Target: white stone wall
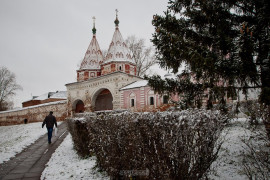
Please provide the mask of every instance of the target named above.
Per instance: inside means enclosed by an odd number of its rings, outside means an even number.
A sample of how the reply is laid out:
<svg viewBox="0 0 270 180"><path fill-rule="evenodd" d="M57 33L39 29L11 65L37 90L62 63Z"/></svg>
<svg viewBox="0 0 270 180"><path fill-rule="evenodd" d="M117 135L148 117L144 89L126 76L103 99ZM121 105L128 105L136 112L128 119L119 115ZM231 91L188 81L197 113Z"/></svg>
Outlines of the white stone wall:
<svg viewBox="0 0 270 180"><path fill-rule="evenodd" d="M24 119L27 119L29 123L30 122L36 122L43 121L45 117L49 114L50 110L51 111L55 112L52 114L56 117L57 121L61 121L65 119L67 115L67 101L65 100L63 101L53 102L49 103L32 106L19 109L15 110L6 111L0 112L0 125L5 125L20 124L24 122Z"/></svg>

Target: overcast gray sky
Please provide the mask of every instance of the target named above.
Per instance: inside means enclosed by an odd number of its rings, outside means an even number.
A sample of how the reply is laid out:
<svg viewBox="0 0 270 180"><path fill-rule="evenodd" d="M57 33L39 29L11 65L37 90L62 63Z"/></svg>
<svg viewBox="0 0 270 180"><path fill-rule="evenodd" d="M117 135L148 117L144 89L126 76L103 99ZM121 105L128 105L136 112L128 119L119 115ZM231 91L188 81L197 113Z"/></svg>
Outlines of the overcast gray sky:
<svg viewBox="0 0 270 180"><path fill-rule="evenodd" d="M115 9L119 10L120 31L124 39L131 34L147 40L149 46L154 28L151 23L154 14L163 14L167 6L167 0L0 0L0 66L4 66L16 74L17 79L17 83L23 87L23 91L18 91L14 99L16 107L21 106L21 102L28 99L33 95L40 95L50 91L62 90L66 90L65 84L76 81L76 72L78 63L83 57L92 37L92 17L96 16L97 39L102 50L108 48L114 32Z"/></svg>

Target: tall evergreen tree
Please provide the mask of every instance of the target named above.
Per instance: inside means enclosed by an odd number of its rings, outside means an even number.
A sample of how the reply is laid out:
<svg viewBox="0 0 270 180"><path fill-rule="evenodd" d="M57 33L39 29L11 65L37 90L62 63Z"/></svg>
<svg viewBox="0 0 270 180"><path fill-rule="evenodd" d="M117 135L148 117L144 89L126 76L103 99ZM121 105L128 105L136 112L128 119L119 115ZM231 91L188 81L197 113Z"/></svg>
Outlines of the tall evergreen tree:
<svg viewBox="0 0 270 180"><path fill-rule="evenodd" d="M185 65L185 70L179 81L174 82L170 79L163 80L158 76L146 77L149 81L149 85L156 91L160 93L177 92L181 94L185 92L194 93L193 100L197 99L201 99L203 91L209 89L209 107L211 107L211 102L214 98L225 104L225 95L233 96L237 90L242 90L245 94L249 88L261 88L260 102L270 106L270 19L270 1L266 0L211 0L207 1L203 0L169 0L168 10L162 15L155 15L152 22L155 27L155 32L153 35L152 41L156 49L156 57L161 67L171 69L176 73L181 65ZM195 74L196 81L191 82L184 79L190 71Z"/></svg>

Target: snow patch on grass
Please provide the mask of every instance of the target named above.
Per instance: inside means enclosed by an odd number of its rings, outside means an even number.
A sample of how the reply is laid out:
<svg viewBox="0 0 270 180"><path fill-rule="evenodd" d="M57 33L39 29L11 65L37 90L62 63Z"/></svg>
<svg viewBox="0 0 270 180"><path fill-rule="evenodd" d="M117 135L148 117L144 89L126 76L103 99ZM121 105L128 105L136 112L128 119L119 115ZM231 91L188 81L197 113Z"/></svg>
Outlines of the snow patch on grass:
<svg viewBox="0 0 270 180"><path fill-rule="evenodd" d="M73 148L73 145L70 133L64 140L63 142L56 150L53 154L50 160L46 165L46 167L43 172L41 178L42 180L49 179L79 179L98 180L102 180L109 179L109 177L107 177L101 173L94 169L96 161L95 157L91 157L86 159L82 159L78 156Z"/></svg>
<svg viewBox="0 0 270 180"><path fill-rule="evenodd" d="M243 171L242 164L243 159L246 151L246 147L244 143L243 144L242 139L249 139L252 133L249 129L249 125L247 119L245 118L241 118L237 119L233 119L229 124L224 130L221 136L223 136L220 138L224 138L224 142L219 152L218 156L219 156L217 160L210 166L215 169L215 173L210 176L210 178L214 179L227 180L246 180L247 178Z"/></svg>
<svg viewBox="0 0 270 180"><path fill-rule="evenodd" d="M35 123L23 124L19 125L5 126L0 126L0 164L4 162L4 161L8 161L11 157L13 157L18 153L19 153L25 148L36 141L39 138L47 132L47 129L45 128L42 129L41 124L42 126L42 122L37 122Z"/></svg>

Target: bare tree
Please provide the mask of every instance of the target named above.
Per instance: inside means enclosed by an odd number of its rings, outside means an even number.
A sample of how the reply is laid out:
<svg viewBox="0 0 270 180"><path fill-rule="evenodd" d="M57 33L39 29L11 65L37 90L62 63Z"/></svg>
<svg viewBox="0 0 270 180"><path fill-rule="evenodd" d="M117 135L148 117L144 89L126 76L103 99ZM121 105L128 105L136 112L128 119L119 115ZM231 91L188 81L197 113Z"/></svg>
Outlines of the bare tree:
<svg viewBox="0 0 270 180"><path fill-rule="evenodd" d="M126 43L135 61L136 67L137 65L137 70L136 75L139 76L143 76L150 67L156 63L156 60L154 55L154 51L152 46L146 47L145 44L145 39L140 39L133 35L128 37L127 36Z"/></svg>
<svg viewBox="0 0 270 180"><path fill-rule="evenodd" d="M6 67L0 67L0 111L3 111L11 108L13 105L12 101L9 99L17 93L14 93L18 90L22 90L22 87L16 83L16 77L14 73L9 71Z"/></svg>

